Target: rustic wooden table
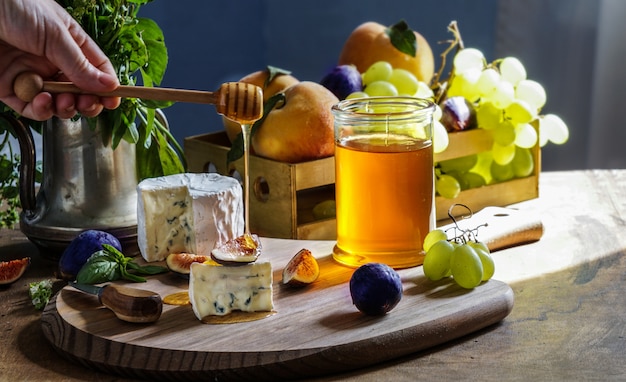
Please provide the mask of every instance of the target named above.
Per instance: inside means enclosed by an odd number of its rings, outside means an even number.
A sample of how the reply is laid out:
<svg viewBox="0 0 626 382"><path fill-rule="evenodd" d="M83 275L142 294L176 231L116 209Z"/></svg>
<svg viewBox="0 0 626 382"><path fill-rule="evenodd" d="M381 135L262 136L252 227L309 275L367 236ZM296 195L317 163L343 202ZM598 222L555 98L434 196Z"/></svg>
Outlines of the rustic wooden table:
<svg viewBox="0 0 626 382"><path fill-rule="evenodd" d="M349 381L389 380L398 381L434 380L626 380L626 235L626 170L596 170L592 171L547 172L540 175L540 198L513 206L540 215L546 231L539 242L494 252L497 269L494 278L510 283L515 295L515 305L511 314L500 323L450 343L392 361L323 379ZM0 230L0 261L30 255L33 263L25 276L16 283L0 292L0 380L19 381L121 381L126 379L94 371L66 360L56 353L43 336L40 321L41 313L33 308L27 294L27 283L53 277L55 265L41 258L34 247L18 230ZM62 287L62 282L55 282L55 290Z"/></svg>

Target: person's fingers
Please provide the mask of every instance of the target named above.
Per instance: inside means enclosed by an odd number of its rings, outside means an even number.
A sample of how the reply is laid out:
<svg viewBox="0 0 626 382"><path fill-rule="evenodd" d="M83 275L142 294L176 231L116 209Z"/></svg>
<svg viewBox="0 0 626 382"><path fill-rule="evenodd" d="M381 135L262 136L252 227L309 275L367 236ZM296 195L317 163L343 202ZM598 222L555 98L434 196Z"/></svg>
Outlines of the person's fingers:
<svg viewBox="0 0 626 382"><path fill-rule="evenodd" d="M105 108L112 109L117 108L122 100L118 97L99 97L91 95L52 94L41 92L29 103L17 98L13 91L13 81L21 72L32 71L48 80L52 78L70 81L87 92L113 91L119 84L116 74L109 60L95 43L72 17L56 1L43 1L37 4L42 7L26 15L34 17L39 14L47 16L42 21L44 26L43 31L45 38L25 38L20 34L10 34L13 38L9 44L0 41L0 100L25 117L36 120L44 120L56 115L62 118L71 118L78 112L86 116L95 116ZM55 75L60 72L60 77Z"/></svg>
<svg viewBox="0 0 626 382"><path fill-rule="evenodd" d="M77 86L87 91L111 91L120 85L114 70L108 58L82 28L61 6L57 4L56 13L65 20L66 27L48 31L49 37L45 43L55 46L48 46L46 52L50 61L59 67L63 74Z"/></svg>
<svg viewBox="0 0 626 382"><path fill-rule="evenodd" d="M93 117L97 115L102 111L104 107L100 101L100 97L89 95L83 95L76 98L76 110L84 116L89 117Z"/></svg>
<svg viewBox="0 0 626 382"><path fill-rule="evenodd" d="M77 112L75 95L66 93L59 94L53 95L54 101L55 111L55 115L59 117L64 119L71 118L75 116Z"/></svg>
<svg viewBox="0 0 626 382"><path fill-rule="evenodd" d="M12 108L25 117L31 119L39 121L44 121L52 118L55 112L53 96L49 93L40 93L29 103L25 103L15 98L21 106L13 106L11 100L8 100L7 105Z"/></svg>
<svg viewBox="0 0 626 382"><path fill-rule="evenodd" d="M121 98L117 97L101 97L100 101L104 108L108 109L110 110L115 109L119 106L121 102Z"/></svg>

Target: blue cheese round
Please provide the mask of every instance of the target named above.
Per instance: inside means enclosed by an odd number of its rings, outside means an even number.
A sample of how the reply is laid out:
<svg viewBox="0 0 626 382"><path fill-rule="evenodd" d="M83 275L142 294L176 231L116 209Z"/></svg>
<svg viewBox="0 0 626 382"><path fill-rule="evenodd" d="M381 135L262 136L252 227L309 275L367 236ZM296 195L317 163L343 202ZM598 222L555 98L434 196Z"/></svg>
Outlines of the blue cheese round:
<svg viewBox="0 0 626 382"><path fill-rule="evenodd" d="M244 231L244 209L241 185L236 179L214 173L186 173L146 179L140 182L137 188L138 194L137 224L138 228L138 245L143 258L148 262L164 260L169 254L185 252L208 256L216 245L242 235Z"/></svg>

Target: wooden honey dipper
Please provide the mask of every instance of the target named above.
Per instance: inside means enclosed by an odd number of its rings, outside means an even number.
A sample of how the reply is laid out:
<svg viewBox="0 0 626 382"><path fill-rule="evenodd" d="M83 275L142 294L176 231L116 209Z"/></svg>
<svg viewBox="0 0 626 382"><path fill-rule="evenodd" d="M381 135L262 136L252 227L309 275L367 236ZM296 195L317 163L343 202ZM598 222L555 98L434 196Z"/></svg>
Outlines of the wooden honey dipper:
<svg viewBox="0 0 626 382"><path fill-rule="evenodd" d="M113 97L136 98L152 100L171 101L208 104L214 104L218 113L241 124L252 123L262 117L263 109L263 98L262 89L255 85L239 82L230 82L222 84L217 92L164 88L133 86L122 85L110 92L86 92L69 82L44 81L38 74L30 72L23 72L14 80L14 93L23 101L30 102L39 92L85 94L91 94L102 97Z"/></svg>

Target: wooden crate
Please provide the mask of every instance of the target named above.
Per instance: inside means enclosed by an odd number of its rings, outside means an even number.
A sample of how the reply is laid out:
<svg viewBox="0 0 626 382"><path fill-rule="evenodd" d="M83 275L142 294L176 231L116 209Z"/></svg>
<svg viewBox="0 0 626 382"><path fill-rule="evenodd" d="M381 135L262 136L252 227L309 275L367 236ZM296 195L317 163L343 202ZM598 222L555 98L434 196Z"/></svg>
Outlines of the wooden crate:
<svg viewBox="0 0 626 382"><path fill-rule="evenodd" d="M251 155L250 162L250 226L252 231L262 236L292 239L336 239L336 219L316 220L312 213L313 206L324 200L334 199L334 176L335 170L333 157L313 161L294 164L284 163ZM532 149L535 162L535 170L531 176L469 190L462 191L458 198L452 199L436 197L437 220L448 219L447 211L453 203L462 203L477 211L487 206L503 206L538 197L538 177L540 169L540 151L538 147ZM184 150L190 172L212 172L239 177L244 173L242 159L227 165L226 154L230 147L230 142L224 132L187 137L184 142ZM490 150L492 144L491 135L486 131L478 129L469 131L449 134L450 143L445 152L435 155L435 162Z"/></svg>

